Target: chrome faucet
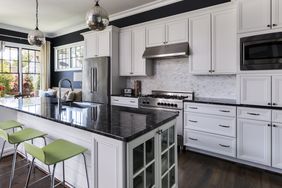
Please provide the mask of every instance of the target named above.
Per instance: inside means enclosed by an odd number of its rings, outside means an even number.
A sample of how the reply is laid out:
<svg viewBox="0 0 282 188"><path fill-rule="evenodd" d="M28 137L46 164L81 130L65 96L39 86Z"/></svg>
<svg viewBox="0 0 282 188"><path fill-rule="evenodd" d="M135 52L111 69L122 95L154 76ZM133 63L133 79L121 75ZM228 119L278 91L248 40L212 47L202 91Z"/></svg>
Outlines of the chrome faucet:
<svg viewBox="0 0 282 188"><path fill-rule="evenodd" d="M59 92L58 105L61 106L62 99L61 98L61 90L62 84L64 81L68 81L70 85L71 91L75 90L73 88L73 84L71 80L67 78L64 78L60 80L58 84L59 88Z"/></svg>

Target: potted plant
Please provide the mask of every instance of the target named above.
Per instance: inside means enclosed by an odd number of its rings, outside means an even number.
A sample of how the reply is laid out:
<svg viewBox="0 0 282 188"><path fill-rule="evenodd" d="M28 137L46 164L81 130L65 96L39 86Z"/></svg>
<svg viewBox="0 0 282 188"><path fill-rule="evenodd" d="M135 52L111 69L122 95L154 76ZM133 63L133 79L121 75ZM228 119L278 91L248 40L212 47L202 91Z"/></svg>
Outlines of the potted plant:
<svg viewBox="0 0 282 188"><path fill-rule="evenodd" d="M0 86L0 97L4 97L5 93L5 87L1 85Z"/></svg>

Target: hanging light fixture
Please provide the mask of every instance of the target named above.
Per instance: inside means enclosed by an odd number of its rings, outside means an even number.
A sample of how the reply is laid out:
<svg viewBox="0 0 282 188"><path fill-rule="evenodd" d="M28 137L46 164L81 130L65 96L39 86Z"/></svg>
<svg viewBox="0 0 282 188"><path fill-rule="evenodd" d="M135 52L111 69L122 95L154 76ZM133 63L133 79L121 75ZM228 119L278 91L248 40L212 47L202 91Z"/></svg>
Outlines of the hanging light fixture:
<svg viewBox="0 0 282 188"><path fill-rule="evenodd" d="M105 29L109 24L109 16L106 10L99 5L99 0L95 0L95 5L87 12L86 17L86 22L90 30L96 30L100 31Z"/></svg>
<svg viewBox="0 0 282 188"><path fill-rule="evenodd" d="M39 30L38 25L38 0L36 0L36 26L35 30L31 31L28 35L28 40L29 44L34 45L40 47L45 44L46 41L45 36L43 32Z"/></svg>

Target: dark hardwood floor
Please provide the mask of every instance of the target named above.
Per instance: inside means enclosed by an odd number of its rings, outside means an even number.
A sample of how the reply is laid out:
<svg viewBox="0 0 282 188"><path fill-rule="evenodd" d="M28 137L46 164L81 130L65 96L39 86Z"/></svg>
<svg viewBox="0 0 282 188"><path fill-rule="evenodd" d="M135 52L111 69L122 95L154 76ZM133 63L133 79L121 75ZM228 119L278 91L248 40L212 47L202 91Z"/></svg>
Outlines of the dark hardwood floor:
<svg viewBox="0 0 282 188"><path fill-rule="evenodd" d="M179 188L282 188L282 175L250 167L204 155L186 151L179 154ZM17 168L14 181L13 188L23 188L27 176L28 168L26 161L19 157L17 164ZM3 159L0 163L0 188L7 188L9 180L9 172L11 168L11 163L12 157L10 156ZM45 178L44 180L30 187L32 188L49 188L49 178ZM43 172L36 168L31 177L31 182L39 179L45 176ZM62 185L57 187L62 188Z"/></svg>
<svg viewBox="0 0 282 188"><path fill-rule="evenodd" d="M181 153L178 158L179 160L179 188L282 188L282 175L243 165L207 156L204 155L186 151Z"/></svg>

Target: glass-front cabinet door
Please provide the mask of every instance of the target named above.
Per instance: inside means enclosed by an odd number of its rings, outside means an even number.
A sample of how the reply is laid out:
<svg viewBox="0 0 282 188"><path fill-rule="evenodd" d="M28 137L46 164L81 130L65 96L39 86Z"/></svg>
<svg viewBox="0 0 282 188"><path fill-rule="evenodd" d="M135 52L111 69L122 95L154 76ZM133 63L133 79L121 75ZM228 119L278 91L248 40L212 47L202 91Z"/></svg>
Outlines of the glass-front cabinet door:
<svg viewBox="0 0 282 188"><path fill-rule="evenodd" d="M130 142L127 146L127 152L128 162L127 171L128 175L127 186L129 188L177 188L177 160L176 145L177 147L176 138L175 121L168 123L161 127L161 129L153 131Z"/></svg>

